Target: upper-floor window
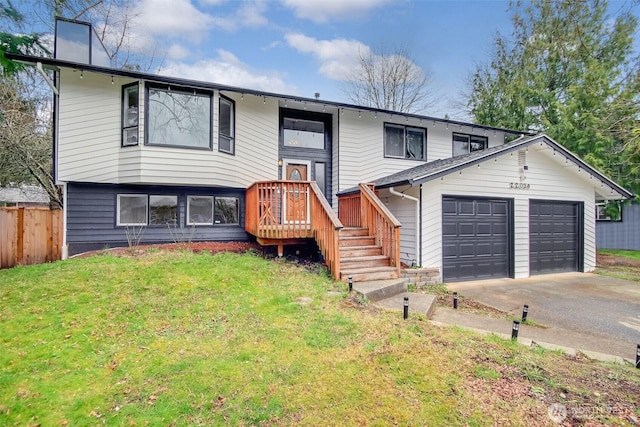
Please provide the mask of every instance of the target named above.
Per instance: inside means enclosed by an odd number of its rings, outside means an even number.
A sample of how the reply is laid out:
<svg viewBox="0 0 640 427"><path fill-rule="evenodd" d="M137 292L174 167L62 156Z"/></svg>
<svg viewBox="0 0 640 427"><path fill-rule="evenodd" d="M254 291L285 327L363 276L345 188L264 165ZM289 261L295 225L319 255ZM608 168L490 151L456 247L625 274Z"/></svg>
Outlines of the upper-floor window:
<svg viewBox="0 0 640 427"><path fill-rule="evenodd" d="M208 149L212 148L212 98L211 93L195 90L191 91L181 88L149 86L147 93L146 144L154 145Z"/></svg>
<svg viewBox="0 0 640 427"><path fill-rule="evenodd" d="M488 147L488 138L484 136L470 135L457 133L453 133L453 157L457 156L467 154L474 151L482 150Z"/></svg>
<svg viewBox="0 0 640 427"><path fill-rule="evenodd" d="M123 87L122 112L122 146L133 146L138 144L139 132L138 128L139 118L139 87L137 81L136 83L129 85Z"/></svg>
<svg viewBox="0 0 640 427"><path fill-rule="evenodd" d="M416 160L426 160L426 129L386 123L384 127L385 132L384 137L384 153L385 157L402 158Z"/></svg>
<svg viewBox="0 0 640 427"><path fill-rule="evenodd" d="M235 154L235 106L233 101L224 97L220 97L219 104L219 151L231 154Z"/></svg>
<svg viewBox="0 0 640 427"><path fill-rule="evenodd" d="M283 142L285 147L291 147L321 149L325 149L325 123L321 121L284 117L283 122Z"/></svg>

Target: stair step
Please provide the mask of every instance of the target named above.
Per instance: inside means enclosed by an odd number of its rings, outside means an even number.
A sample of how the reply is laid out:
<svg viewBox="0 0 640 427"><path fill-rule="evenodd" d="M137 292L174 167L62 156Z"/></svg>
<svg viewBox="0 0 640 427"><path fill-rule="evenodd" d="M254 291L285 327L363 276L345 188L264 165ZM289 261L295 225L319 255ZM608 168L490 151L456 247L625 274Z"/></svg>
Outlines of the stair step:
<svg viewBox="0 0 640 427"><path fill-rule="evenodd" d="M368 229L364 228L357 228L350 227L346 228L342 228L340 231L340 236L343 237L366 236L370 235L369 234Z"/></svg>
<svg viewBox="0 0 640 427"><path fill-rule="evenodd" d="M383 300L391 297L395 295L403 293L407 291L407 281L404 279L397 279L373 280L358 282L353 284L353 289L357 292L373 302Z"/></svg>
<svg viewBox="0 0 640 427"><path fill-rule="evenodd" d="M397 269L393 267L372 267L370 268L355 268L347 270L341 269L341 280L346 281L351 275L353 282L363 282L390 279L397 279L399 276Z"/></svg>
<svg viewBox="0 0 640 427"><path fill-rule="evenodd" d="M342 237L342 235L339 239L339 246L371 246L375 245L375 238L370 236L362 236Z"/></svg>
<svg viewBox="0 0 640 427"><path fill-rule="evenodd" d="M350 258L364 256L382 255L382 246L376 246L370 245L368 246L345 246L339 247L341 260L342 259Z"/></svg>
<svg viewBox="0 0 640 427"><path fill-rule="evenodd" d="M360 268L381 267L390 267L390 257L383 255L373 255L371 256L349 257L341 257L340 264L342 270L356 269Z"/></svg>
<svg viewBox="0 0 640 427"><path fill-rule="evenodd" d="M436 296L429 294L421 294L409 292L403 292L381 300L376 301L372 304L377 307L389 310L402 312L404 309L404 298L406 295L409 299L408 301L409 313L416 313L424 315L429 319L434 314L436 303Z"/></svg>

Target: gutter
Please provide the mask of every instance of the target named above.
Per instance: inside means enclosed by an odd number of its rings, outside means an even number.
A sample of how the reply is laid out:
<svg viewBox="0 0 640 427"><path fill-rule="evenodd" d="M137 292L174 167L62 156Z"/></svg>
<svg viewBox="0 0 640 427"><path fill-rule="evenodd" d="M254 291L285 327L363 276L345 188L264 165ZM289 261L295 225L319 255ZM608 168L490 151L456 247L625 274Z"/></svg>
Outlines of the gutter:
<svg viewBox="0 0 640 427"><path fill-rule="evenodd" d="M394 195L402 198L400 199L407 199L415 202L416 204L415 214L416 230L415 256L419 265L423 264L422 263L421 257L419 251L421 240L419 237L422 231L421 224L419 220L420 216L420 199L400 192L396 191L394 187L389 187L389 192Z"/></svg>

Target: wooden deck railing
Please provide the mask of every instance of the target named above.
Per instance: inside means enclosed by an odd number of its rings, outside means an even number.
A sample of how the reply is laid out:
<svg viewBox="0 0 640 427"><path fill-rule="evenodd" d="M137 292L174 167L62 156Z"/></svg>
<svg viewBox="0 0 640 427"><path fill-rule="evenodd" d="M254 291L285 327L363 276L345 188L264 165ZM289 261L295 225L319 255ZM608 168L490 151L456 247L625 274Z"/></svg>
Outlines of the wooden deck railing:
<svg viewBox="0 0 640 427"><path fill-rule="evenodd" d="M262 244L270 244L282 246L285 242L305 238L314 238L318 245L333 276L338 280L340 274L339 245L339 231L343 226L315 182L278 180L257 182L247 189L246 196L245 230L258 238L258 242Z"/></svg>
<svg viewBox="0 0 640 427"><path fill-rule="evenodd" d="M396 267L400 272L400 230L401 224L378 198L369 184L360 184L360 195L361 207L360 211L361 227L369 229L369 234L375 236L377 244L381 246L383 254L390 257L390 265Z"/></svg>
<svg viewBox="0 0 640 427"><path fill-rule="evenodd" d="M360 227L361 223L360 212L361 214L361 209L360 192L356 193L338 196L338 203L339 207L338 212L339 218L345 227Z"/></svg>

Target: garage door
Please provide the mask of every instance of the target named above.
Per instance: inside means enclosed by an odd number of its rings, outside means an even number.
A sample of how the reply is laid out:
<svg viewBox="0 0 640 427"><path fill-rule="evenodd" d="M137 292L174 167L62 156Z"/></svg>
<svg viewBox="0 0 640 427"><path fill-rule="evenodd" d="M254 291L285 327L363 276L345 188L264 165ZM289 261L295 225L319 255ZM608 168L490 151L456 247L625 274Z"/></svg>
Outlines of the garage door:
<svg viewBox="0 0 640 427"><path fill-rule="evenodd" d="M581 270L581 251L582 229L581 220L582 204L574 202L540 201L531 200L530 205L530 274L540 274L558 272L577 271Z"/></svg>
<svg viewBox="0 0 640 427"><path fill-rule="evenodd" d="M510 201L501 199L465 198L444 197L442 225L443 233L443 280L447 282L478 279L510 277L510 243L509 228L511 212Z"/></svg>

